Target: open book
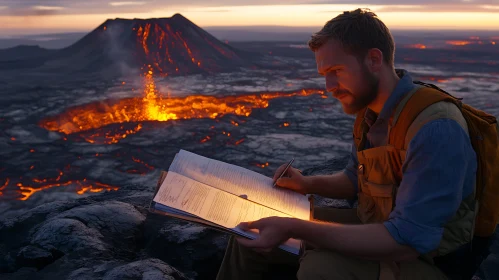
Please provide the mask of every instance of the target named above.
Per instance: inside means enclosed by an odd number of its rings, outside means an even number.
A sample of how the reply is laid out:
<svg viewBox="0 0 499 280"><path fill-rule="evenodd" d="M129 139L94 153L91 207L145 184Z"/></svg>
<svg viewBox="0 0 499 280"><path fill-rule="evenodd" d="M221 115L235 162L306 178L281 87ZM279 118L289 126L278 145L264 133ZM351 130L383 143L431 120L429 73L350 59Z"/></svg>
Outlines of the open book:
<svg viewBox="0 0 499 280"><path fill-rule="evenodd" d="M163 171L149 211L207 225L223 231L253 239L257 238L258 231L243 231L236 226L241 222L253 221L270 216L293 217L305 220L311 220L312 203L307 196L288 190L272 186L272 179L256 172L234 165L204 157L181 149L170 166L167 174ZM301 247L301 240L290 239L280 246L281 249L294 254L299 254Z"/></svg>

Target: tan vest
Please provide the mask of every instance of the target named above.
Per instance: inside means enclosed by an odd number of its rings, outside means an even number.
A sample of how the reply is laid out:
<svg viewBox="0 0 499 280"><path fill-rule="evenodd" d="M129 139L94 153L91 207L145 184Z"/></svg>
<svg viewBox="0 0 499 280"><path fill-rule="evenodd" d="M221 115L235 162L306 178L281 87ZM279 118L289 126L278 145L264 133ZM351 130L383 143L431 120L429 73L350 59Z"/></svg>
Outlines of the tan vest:
<svg viewBox="0 0 499 280"><path fill-rule="evenodd" d="M432 90L425 87L416 87L413 91L408 93L397 106L393 116L390 121L388 142L386 146L364 149L368 127L364 120L365 109L358 113L354 128L354 141L357 148L357 154L359 163L358 170L358 208L357 213L360 220L364 223L380 223L388 220L389 215L394 208L398 189L403 173L402 166L405 160L407 149L411 139L423 125L432 120L446 118L456 120L468 134L467 124L458 107L454 103L442 101L429 106L420 113L408 128L406 135L393 135L393 131L402 131L394 128L399 124L398 119L404 110L410 110L410 99L417 90ZM445 225L443 237L438 249L426 256L429 261L432 257L444 255L471 241L473 234L475 215L474 193L463 200L458 210L452 219ZM394 145L394 139L398 139L400 149ZM400 137L404 137L404 142L400 142Z"/></svg>

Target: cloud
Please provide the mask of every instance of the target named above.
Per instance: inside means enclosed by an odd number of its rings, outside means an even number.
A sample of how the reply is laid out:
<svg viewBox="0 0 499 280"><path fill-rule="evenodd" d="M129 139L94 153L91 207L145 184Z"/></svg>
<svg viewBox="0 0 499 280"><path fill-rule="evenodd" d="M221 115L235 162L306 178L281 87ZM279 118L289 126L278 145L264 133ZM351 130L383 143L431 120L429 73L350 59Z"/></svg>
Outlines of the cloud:
<svg viewBox="0 0 499 280"><path fill-rule="evenodd" d="M33 6L32 8L35 10L53 11L58 11L66 9L64 7L56 6Z"/></svg>
<svg viewBox="0 0 499 280"><path fill-rule="evenodd" d="M481 5L462 3L458 5L445 5L441 4L425 5L417 5L413 6L405 5L389 5L381 6L374 12L424 12L428 13L439 12L499 12L499 5L495 6L487 5ZM495 11L490 9L496 9Z"/></svg>
<svg viewBox="0 0 499 280"><path fill-rule="evenodd" d="M195 12L208 13L224 13L231 12L231 10L229 9L222 9L214 8L216 9L208 8L198 8L200 9L196 9Z"/></svg>
<svg viewBox="0 0 499 280"><path fill-rule="evenodd" d="M204 9L211 10L227 10L231 7L279 5L302 5L307 6L320 4L324 5L370 7L378 7L376 11L385 12L400 12L404 11L417 12L440 12L444 11L473 12L499 12L499 1L495 0L412 0L405 1L395 0L283 0L215 0L211 1L201 0L171 0L167 1L159 0L109 0L105 1L99 0L2 0L2 6L8 7L0 10L0 15L22 15L70 14L112 14L135 13L148 13L156 11L164 11L170 13L181 12L186 9L197 8L200 12ZM30 9L34 6L45 7L61 7L65 9L51 10L39 10L35 13ZM330 8L320 12L329 12Z"/></svg>
<svg viewBox="0 0 499 280"><path fill-rule="evenodd" d="M481 5L480 7L485 9L498 10L499 10L499 5L495 6L491 5Z"/></svg>
<svg viewBox="0 0 499 280"><path fill-rule="evenodd" d="M109 5L112 6L118 6L116 7L123 6L138 6L146 4L146 2L128 1L126 2L110 2Z"/></svg>
<svg viewBox="0 0 499 280"><path fill-rule="evenodd" d="M53 6L37 5L35 6L26 7L18 8L13 8L9 7L8 9L0 9L0 11L5 10L10 14L24 16L43 16L54 15L63 13L66 8L62 6Z"/></svg>

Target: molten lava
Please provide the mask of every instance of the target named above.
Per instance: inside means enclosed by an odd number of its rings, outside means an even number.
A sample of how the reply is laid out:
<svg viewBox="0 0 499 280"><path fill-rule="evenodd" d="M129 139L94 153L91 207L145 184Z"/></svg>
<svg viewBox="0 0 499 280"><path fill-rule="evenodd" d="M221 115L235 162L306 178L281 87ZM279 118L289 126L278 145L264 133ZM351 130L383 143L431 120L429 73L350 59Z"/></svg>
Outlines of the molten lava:
<svg viewBox="0 0 499 280"><path fill-rule="evenodd" d="M55 187L67 186L72 185L78 185L77 193L81 195L88 191L93 192L100 192L105 190L108 191L112 190L116 191L120 188L113 186L97 182L92 183L87 181L87 179L79 180L69 180L65 182L57 182L60 181L56 179L55 182L36 186L34 187L26 185L19 183L17 185L20 189L19 193L23 196L18 199L21 200L26 200L30 198L34 193L47 189ZM47 178L42 181L47 182Z"/></svg>
<svg viewBox="0 0 499 280"><path fill-rule="evenodd" d="M220 97L212 96L194 95L185 97L167 98L159 97L153 77L153 73L150 69L145 75L145 96L141 98L130 98L114 101L110 100L74 107L69 109L60 115L47 118L41 121L40 126L48 130L70 134L81 132L106 126L110 124L151 121L163 121L198 118L216 118L228 114L234 114L242 116L249 116L254 108L267 108L270 100L275 98L297 96L306 96L314 94L324 94L323 90L305 89L293 92L274 92ZM129 135L137 132L143 127L139 124L133 129L118 133L111 133L105 136L108 144L115 143ZM93 143L93 138L100 135L92 135L84 137L88 142ZM237 122L231 121L233 125L238 126Z"/></svg>
<svg viewBox="0 0 499 280"><path fill-rule="evenodd" d="M422 49L426 49L427 47L426 45L422 44L412 44L414 45L409 45L406 47L411 48Z"/></svg>
<svg viewBox="0 0 499 280"><path fill-rule="evenodd" d="M134 157L132 157L132 160L137 163L139 163L146 167L146 168L150 170L154 170L154 167L149 165L141 160Z"/></svg>
<svg viewBox="0 0 499 280"><path fill-rule="evenodd" d="M9 178L6 178L6 180L2 186L0 186L0 196L4 195L3 194L3 191L7 186L9 183Z"/></svg>
<svg viewBox="0 0 499 280"><path fill-rule="evenodd" d="M63 179L65 173L59 170L56 178L32 178L29 184L25 179L24 182L14 182L10 185L19 188L14 192L18 194L15 198L22 201L27 200L34 194L40 191L50 189L56 187L73 186L77 186L76 192L81 195L87 192L94 192L111 191L111 190L115 191L119 189L118 187L98 182L91 182L86 179L76 180ZM12 180L6 177L4 184L0 186L0 196L6 195L4 194L9 192L6 188ZM68 171L70 167L68 166L64 169Z"/></svg>
<svg viewBox="0 0 499 280"><path fill-rule="evenodd" d="M150 64L157 72L160 76L167 76L171 74L182 74L198 72L209 72L241 63L245 60L226 44L221 42L191 22L187 19L180 15L175 15L171 18L142 20L135 20L130 23L136 37L136 46L134 50L135 56L139 63L144 64ZM117 21L112 24L119 24Z"/></svg>
<svg viewBox="0 0 499 280"><path fill-rule="evenodd" d="M260 163L256 163L255 165L259 167L264 168L269 166L269 163L267 162L262 164Z"/></svg>
<svg viewBox="0 0 499 280"><path fill-rule="evenodd" d="M451 41L446 41L446 44L457 46L463 46L471 44L473 44L473 42L469 41L458 41L455 40Z"/></svg>

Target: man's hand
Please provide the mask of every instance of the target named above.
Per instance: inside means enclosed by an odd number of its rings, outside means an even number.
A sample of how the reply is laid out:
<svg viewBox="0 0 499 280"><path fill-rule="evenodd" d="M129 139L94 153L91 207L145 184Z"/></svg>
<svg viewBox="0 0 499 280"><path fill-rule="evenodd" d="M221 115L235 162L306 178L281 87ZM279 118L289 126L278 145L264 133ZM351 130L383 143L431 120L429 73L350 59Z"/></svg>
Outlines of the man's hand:
<svg viewBox="0 0 499 280"><path fill-rule="evenodd" d="M283 177L277 180L276 185L280 187L290 189L301 194L305 194L309 193L308 190L308 183L305 176L303 176L299 170L290 166ZM276 171L272 180L276 180L280 175L284 169L288 165L283 163Z"/></svg>
<svg viewBox="0 0 499 280"><path fill-rule="evenodd" d="M238 225L242 230L247 231L251 229L256 229L259 231L259 235L257 239L253 240L242 238L237 238L238 242L243 246L251 248L256 251L261 253L265 253L269 252L274 248L278 246L283 243L290 238L290 218L274 217L268 217L256 221L250 222L243 222Z"/></svg>

